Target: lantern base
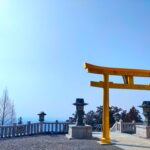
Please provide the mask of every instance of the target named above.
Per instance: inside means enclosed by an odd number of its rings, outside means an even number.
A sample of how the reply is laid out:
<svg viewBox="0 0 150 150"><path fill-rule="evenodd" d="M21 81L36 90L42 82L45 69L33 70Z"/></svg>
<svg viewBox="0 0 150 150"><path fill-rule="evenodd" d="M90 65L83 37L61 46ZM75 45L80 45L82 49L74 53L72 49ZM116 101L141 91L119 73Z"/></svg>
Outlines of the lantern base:
<svg viewBox="0 0 150 150"><path fill-rule="evenodd" d="M88 125L83 126L69 125L69 131L67 135L66 134L67 138L72 139L88 139L92 138L92 127Z"/></svg>
<svg viewBox="0 0 150 150"><path fill-rule="evenodd" d="M136 135L143 138L150 138L150 126L140 125L136 125Z"/></svg>

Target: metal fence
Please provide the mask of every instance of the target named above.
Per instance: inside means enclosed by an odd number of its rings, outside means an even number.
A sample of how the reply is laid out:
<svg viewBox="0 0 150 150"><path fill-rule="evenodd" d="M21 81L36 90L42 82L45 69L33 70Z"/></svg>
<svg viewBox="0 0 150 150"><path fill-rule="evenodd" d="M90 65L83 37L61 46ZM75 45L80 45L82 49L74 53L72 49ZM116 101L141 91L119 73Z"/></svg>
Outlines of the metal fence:
<svg viewBox="0 0 150 150"><path fill-rule="evenodd" d="M68 131L68 123L64 122L44 122L34 123L28 122L27 124L23 124L19 125L18 124L8 125L0 126L0 137L3 138L14 137L30 135L45 134L66 134Z"/></svg>

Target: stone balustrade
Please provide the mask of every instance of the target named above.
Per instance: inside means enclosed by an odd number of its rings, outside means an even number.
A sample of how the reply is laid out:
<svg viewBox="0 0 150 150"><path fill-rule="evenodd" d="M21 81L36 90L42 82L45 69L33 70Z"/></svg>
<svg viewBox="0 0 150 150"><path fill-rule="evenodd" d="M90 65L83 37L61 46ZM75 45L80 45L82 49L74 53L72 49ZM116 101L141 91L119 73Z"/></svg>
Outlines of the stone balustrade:
<svg viewBox="0 0 150 150"><path fill-rule="evenodd" d="M8 125L0 126L0 138L4 138L13 137L29 135L44 134L64 134L68 133L68 123L64 122L45 122L33 123L29 122L26 124L20 124L22 125L18 124Z"/></svg>
<svg viewBox="0 0 150 150"><path fill-rule="evenodd" d="M121 120L118 122L117 122L112 126L111 131L113 132L114 131L118 131L122 133L136 133L136 125L135 121L131 122L124 122Z"/></svg>

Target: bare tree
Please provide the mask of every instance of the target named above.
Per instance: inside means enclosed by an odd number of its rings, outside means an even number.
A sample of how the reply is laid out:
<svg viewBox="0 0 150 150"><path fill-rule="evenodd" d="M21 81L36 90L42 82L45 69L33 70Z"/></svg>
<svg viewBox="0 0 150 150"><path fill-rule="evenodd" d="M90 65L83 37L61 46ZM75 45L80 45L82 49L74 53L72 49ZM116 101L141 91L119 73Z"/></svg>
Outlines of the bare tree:
<svg viewBox="0 0 150 150"><path fill-rule="evenodd" d="M12 124L14 120L15 116L15 113L14 106L11 102L10 98L9 98L7 89L5 89L3 93L3 95L1 99L0 100L0 123L1 125L8 124Z"/></svg>
<svg viewBox="0 0 150 150"><path fill-rule="evenodd" d="M14 101L11 106L10 119L10 124L12 124L16 122L16 113L15 112Z"/></svg>

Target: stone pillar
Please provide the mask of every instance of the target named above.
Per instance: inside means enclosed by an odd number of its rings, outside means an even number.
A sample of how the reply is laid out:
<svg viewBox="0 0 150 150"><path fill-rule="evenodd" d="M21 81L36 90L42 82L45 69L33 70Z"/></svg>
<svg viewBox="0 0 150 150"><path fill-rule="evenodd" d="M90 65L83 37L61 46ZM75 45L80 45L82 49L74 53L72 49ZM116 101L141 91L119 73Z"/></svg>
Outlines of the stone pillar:
<svg viewBox="0 0 150 150"><path fill-rule="evenodd" d="M120 132L123 133L123 120L121 118L119 122L120 122Z"/></svg>
<svg viewBox="0 0 150 150"><path fill-rule="evenodd" d="M69 132L67 136L69 139L88 139L92 138L92 127L90 125L80 126L73 125L69 125Z"/></svg>
<svg viewBox="0 0 150 150"><path fill-rule="evenodd" d="M133 131L134 129L133 133L136 133L136 123L134 119L132 122L133 124L133 129L134 127Z"/></svg>

